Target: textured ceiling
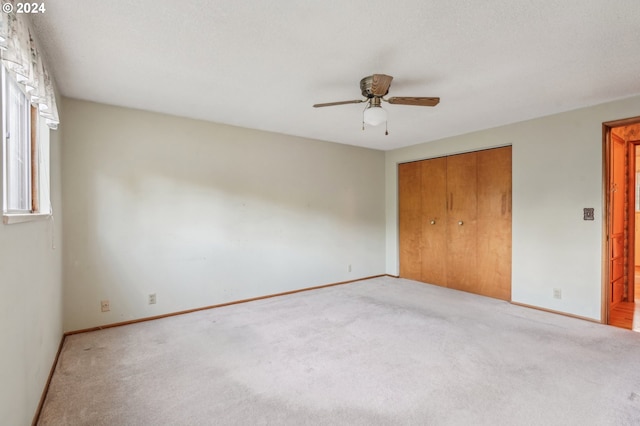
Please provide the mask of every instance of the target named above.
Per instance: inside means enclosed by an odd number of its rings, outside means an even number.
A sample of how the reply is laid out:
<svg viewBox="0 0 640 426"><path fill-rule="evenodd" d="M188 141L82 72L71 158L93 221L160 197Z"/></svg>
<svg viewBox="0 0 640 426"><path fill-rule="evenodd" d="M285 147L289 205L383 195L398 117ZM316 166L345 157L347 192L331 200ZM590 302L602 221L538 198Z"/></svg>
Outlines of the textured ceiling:
<svg viewBox="0 0 640 426"><path fill-rule="evenodd" d="M388 0L259 1L171 0L48 0L45 14L32 16L36 31L60 90L64 96L383 150L401 147L640 94L640 0L405 0L392 2ZM361 130L363 103L315 109L313 103L360 99L359 79L375 72L395 76L388 96L440 96L441 104L434 108L382 104L389 112L389 137L381 126Z"/></svg>

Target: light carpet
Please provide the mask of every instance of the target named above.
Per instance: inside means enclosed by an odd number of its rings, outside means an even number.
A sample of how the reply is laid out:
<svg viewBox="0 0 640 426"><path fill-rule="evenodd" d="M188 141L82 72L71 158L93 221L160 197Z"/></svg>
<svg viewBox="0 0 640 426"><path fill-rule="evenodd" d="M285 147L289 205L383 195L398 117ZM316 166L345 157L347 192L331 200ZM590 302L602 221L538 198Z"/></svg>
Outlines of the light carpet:
<svg viewBox="0 0 640 426"><path fill-rule="evenodd" d="M40 418L40 425L578 425L640 425L640 334L616 328L512 305L506 302L406 280L384 277L67 337Z"/></svg>

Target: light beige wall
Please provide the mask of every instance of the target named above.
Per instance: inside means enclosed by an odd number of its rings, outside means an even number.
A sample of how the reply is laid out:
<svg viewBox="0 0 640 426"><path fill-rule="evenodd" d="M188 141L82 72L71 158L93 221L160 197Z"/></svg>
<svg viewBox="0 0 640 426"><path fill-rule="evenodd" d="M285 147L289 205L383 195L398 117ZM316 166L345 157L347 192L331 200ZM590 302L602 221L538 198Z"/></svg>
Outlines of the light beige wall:
<svg viewBox="0 0 640 426"><path fill-rule="evenodd" d="M455 137L387 152L386 157L386 220L387 236L386 249L387 273L398 274L397 193L397 163L505 145L513 145L513 200L512 297L513 301L599 320L601 316L603 218L602 123L640 115L640 96L628 99ZM596 221L582 221L584 207L595 207ZM553 299L554 288L562 289L562 299Z"/></svg>
<svg viewBox="0 0 640 426"><path fill-rule="evenodd" d="M26 425L31 423L55 358L62 336L62 229L60 171L61 126L59 130L51 132L51 179L52 201L55 221L49 220L6 225L0 224L0 339L2 346L0 353L0 425Z"/></svg>
<svg viewBox="0 0 640 426"><path fill-rule="evenodd" d="M167 313L384 273L384 152L377 151L73 100L64 98L65 140L63 155L63 176L65 215L65 327L67 331ZM101 299L110 299L111 312L100 313ZM157 293L157 305L147 304L148 294Z"/></svg>

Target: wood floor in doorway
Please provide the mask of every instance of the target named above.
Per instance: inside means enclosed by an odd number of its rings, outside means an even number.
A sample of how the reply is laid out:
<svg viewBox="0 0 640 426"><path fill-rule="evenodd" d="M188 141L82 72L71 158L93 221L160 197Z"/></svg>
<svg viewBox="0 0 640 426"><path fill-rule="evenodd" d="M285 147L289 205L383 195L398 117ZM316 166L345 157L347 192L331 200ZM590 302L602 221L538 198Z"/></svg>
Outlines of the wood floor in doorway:
<svg viewBox="0 0 640 426"><path fill-rule="evenodd" d="M621 302L612 309L609 316L609 324L618 327L629 329L640 333L640 275L636 270L635 281L635 293L636 297L635 302Z"/></svg>

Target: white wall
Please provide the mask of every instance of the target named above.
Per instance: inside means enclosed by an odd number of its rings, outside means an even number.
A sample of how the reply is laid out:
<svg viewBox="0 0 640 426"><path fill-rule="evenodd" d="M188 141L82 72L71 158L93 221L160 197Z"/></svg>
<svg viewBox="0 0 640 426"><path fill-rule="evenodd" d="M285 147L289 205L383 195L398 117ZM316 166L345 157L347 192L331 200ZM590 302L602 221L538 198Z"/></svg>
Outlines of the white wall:
<svg viewBox="0 0 640 426"><path fill-rule="evenodd" d="M640 96L624 100L460 136L386 152L386 273L398 274L397 193L397 163L505 145L513 145L513 204L512 301L599 320L601 319L603 212L602 122L640 116ZM596 221L582 221L584 207L595 207ZM562 300L553 299L553 288L562 289Z"/></svg>
<svg viewBox="0 0 640 426"><path fill-rule="evenodd" d="M63 162L65 257L65 331L69 331L167 313L384 273L384 153L382 152L69 99L64 99L65 131ZM101 299L110 299L111 312L100 313ZM157 305L146 304L149 293L157 293Z"/></svg>
<svg viewBox="0 0 640 426"><path fill-rule="evenodd" d="M62 249L60 167L60 154L61 130L51 131L51 179L52 201L55 221L50 220L4 225L0 223L0 339L2 346L0 353L0 425L26 425L31 423L55 358L62 336Z"/></svg>

